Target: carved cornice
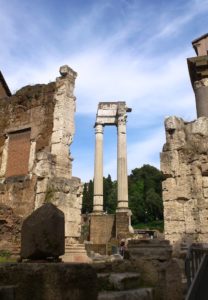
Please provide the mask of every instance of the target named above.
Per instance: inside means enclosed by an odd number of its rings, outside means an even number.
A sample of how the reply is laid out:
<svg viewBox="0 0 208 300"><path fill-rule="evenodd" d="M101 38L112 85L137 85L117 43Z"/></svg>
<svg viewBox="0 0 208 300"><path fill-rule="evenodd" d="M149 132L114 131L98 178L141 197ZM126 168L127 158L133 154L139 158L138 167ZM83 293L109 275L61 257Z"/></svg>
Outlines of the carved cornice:
<svg viewBox="0 0 208 300"><path fill-rule="evenodd" d="M208 57L207 55L205 56L201 56L190 58L187 59L187 60L189 71L191 82L194 89L194 82L204 79L208 78Z"/></svg>

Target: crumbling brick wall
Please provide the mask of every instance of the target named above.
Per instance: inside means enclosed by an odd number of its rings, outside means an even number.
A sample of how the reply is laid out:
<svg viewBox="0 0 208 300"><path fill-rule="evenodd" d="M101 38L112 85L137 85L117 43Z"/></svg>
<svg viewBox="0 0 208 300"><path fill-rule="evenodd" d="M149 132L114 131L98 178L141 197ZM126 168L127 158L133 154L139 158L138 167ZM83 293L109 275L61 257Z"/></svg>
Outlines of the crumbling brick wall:
<svg viewBox="0 0 208 300"><path fill-rule="evenodd" d="M53 126L53 122L55 83L51 83L48 85L38 85L25 87L20 90L13 96L0 99L0 155L1 159L0 172L0 177L1 181L0 186L1 191L0 198L0 202L12 208L19 216L24 217L32 212L35 207L35 191L38 177L35 173L36 156L41 152L50 150L50 142ZM28 130L30 146L28 151L28 143L24 145L23 140L16 141L10 137L16 135L16 140L23 130ZM17 150L18 146L24 152L18 161L14 151L9 151L10 147ZM22 173L21 169L23 165L26 172ZM15 171L18 176L12 176ZM18 164L14 164L15 160ZM29 159L28 158L28 152L29 152Z"/></svg>
<svg viewBox="0 0 208 300"><path fill-rule="evenodd" d="M45 202L50 201L56 204L65 214L66 224L65 233L68 238L78 238L80 233L80 224L81 220L80 211L82 189L80 179L72 177L72 171L71 158L69 154L69 146L72 141L74 133L74 124L75 98L73 93L76 75L74 71L67 66L60 67L61 77L57 78L55 82L24 87L11 96L1 97L0 100L0 204L4 205L11 209L13 214L22 220Z"/></svg>

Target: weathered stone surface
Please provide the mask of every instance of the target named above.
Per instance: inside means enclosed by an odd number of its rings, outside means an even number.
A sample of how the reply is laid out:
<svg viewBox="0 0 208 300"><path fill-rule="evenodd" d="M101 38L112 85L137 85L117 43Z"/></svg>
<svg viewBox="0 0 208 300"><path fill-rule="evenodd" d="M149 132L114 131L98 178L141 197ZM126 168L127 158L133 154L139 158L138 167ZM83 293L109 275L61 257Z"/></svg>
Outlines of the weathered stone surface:
<svg viewBox="0 0 208 300"><path fill-rule="evenodd" d="M95 272L89 264L76 264L54 263L20 263L16 264L12 264L0 264L0 286L9 285L15 286L15 300L59 300L83 300L88 299L93 300L97 300L97 277Z"/></svg>
<svg viewBox="0 0 208 300"><path fill-rule="evenodd" d="M21 235L21 257L29 259L45 259L49 257L54 257L56 258L64 254L64 244L65 240L64 229L64 214L56 207L52 203L47 203L33 212L30 216L25 219L22 226Z"/></svg>
<svg viewBox="0 0 208 300"><path fill-rule="evenodd" d="M1 204L0 205L0 237L1 235L0 244L0 250L8 251L12 253L16 253L19 249L20 241L20 234L22 221L20 217L16 216L11 208L5 205ZM15 239L15 243L11 243L14 241Z"/></svg>
<svg viewBox="0 0 208 300"><path fill-rule="evenodd" d="M187 123L180 118L171 117L165 120L166 138L166 143L161 154L161 169L166 177L163 183L163 194L165 225L165 237L171 241L175 249L178 248L181 242L185 242L189 243L202 241L206 242L206 236L208 232L207 220L208 202L208 119L205 117L200 117L195 121Z"/></svg>
<svg viewBox="0 0 208 300"><path fill-rule="evenodd" d="M3 300L15 300L15 286L0 286L0 299Z"/></svg>
<svg viewBox="0 0 208 300"><path fill-rule="evenodd" d="M138 300L138 299L143 300L153 300L153 289L149 288L142 288L140 289L136 289L128 291L119 291L103 292L99 293L98 300Z"/></svg>
<svg viewBox="0 0 208 300"><path fill-rule="evenodd" d="M127 272L123 273L104 273L98 274L98 278L100 289L104 288L110 290L125 290L136 289L139 287L140 283L140 274L138 273L134 273Z"/></svg>
<svg viewBox="0 0 208 300"><path fill-rule="evenodd" d="M23 220L36 209L45 203L49 201L57 205L65 214L66 226L65 225L66 241L73 239L77 241L79 239L81 228L81 214L80 210L82 199L82 185L80 179L72 177L72 159L69 153L69 147L73 140L75 128L74 119L74 115L76 107L76 99L73 94L77 73L67 66L60 67L61 75L56 81L48 84L39 84L32 86L25 86L10 97L0 97L0 203L12 208L14 215ZM21 176L8 176L8 166L10 166L10 175L12 170L12 161L17 155L10 155L10 137L24 131L28 131L27 148L29 151L29 158L25 159L24 172ZM17 246L15 235L6 246L10 249ZM24 146L23 151L19 151L20 157L25 157ZM20 167L22 162L18 160Z"/></svg>
<svg viewBox="0 0 208 300"><path fill-rule="evenodd" d="M135 270L140 273L143 284L154 287L155 294L154 295L154 299L162 300L166 300L170 299L179 300L183 299L182 290L182 283L181 270L179 266L176 261L172 259L172 247L168 240L160 240L155 239L151 240L130 240L128 244L128 250L131 262ZM171 296L172 292L175 296L175 299ZM178 290L173 293L174 289ZM175 273L171 273L173 269Z"/></svg>

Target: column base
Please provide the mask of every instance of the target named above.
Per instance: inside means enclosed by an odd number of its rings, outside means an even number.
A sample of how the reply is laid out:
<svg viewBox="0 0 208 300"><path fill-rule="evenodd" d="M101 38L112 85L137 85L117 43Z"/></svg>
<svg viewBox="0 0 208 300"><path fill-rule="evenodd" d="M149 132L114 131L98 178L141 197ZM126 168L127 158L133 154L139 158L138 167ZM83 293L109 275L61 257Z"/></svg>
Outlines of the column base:
<svg viewBox="0 0 208 300"><path fill-rule="evenodd" d="M107 214L103 211L92 211L94 212L90 213L91 217L93 215L103 215Z"/></svg>
<svg viewBox="0 0 208 300"><path fill-rule="evenodd" d="M93 260L89 257L88 257L86 249L84 244L80 244L76 243L78 244L69 244L65 246L65 254L61 257L64 263L65 262L69 262L86 263L91 263L92 261Z"/></svg>
<svg viewBox="0 0 208 300"><path fill-rule="evenodd" d="M118 206L116 209L116 213L124 212L129 214L130 217L132 214L131 210L128 208L118 208Z"/></svg>

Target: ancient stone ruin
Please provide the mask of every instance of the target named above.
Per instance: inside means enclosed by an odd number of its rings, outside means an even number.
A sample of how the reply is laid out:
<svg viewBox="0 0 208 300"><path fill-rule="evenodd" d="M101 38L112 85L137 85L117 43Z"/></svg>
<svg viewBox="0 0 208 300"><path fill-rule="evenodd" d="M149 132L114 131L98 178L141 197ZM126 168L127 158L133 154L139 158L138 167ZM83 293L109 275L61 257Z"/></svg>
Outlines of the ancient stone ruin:
<svg viewBox="0 0 208 300"><path fill-rule="evenodd" d="M208 142L208 54L208 33L198 39L194 40L192 44L198 56L187 59L191 82L195 93L197 114L197 119L191 122L187 122L180 118L174 116L170 117L165 120L166 141L161 154L161 169L165 175L165 179L163 183L164 219L165 223L165 238L171 241L176 251L182 242L188 245L194 242L207 242L208 238Z"/></svg>
<svg viewBox="0 0 208 300"><path fill-rule="evenodd" d="M90 217L90 240L95 244L101 244L105 246L112 237L115 237L119 239L119 236L128 234L131 229L131 212L128 206L128 188L127 165L127 156L126 133L126 126L127 112L131 112L131 109L127 107L125 102L99 102L95 125L95 132L96 136L95 145L95 154L94 177L94 188L93 211ZM117 171L118 193L116 215L106 215L103 210L103 132L104 126L117 126Z"/></svg>
<svg viewBox="0 0 208 300"><path fill-rule="evenodd" d="M36 209L40 207L42 204L50 202L56 205L65 215L65 227L66 245L73 243L77 243L80 235L80 226L81 220L80 211L82 199L82 187L80 179L72 176L72 158L68 148L72 142L75 129L74 120L74 115L76 108L76 99L73 93L77 73L67 66L62 66L60 69L60 76L55 81L48 84L39 84L32 86L26 86L19 90L12 96L2 74L0 74L0 236L0 249L5 249L13 252L18 250L20 245L20 229L22 221ZM8 227L11 227L12 235L6 235Z"/></svg>

